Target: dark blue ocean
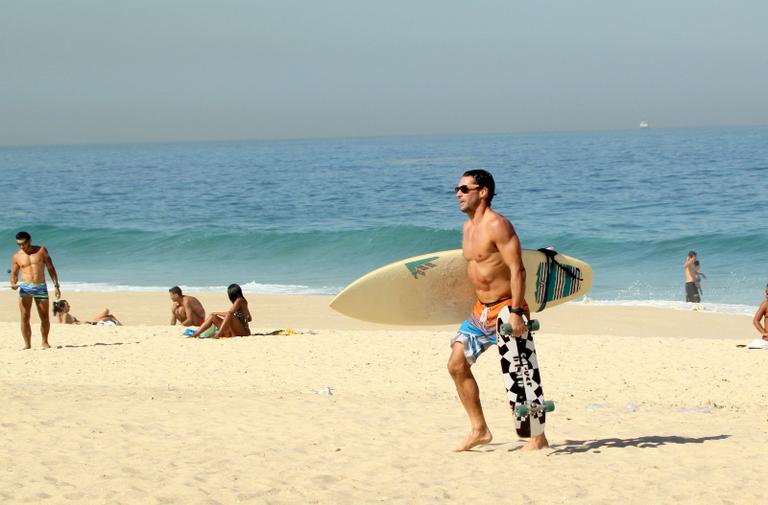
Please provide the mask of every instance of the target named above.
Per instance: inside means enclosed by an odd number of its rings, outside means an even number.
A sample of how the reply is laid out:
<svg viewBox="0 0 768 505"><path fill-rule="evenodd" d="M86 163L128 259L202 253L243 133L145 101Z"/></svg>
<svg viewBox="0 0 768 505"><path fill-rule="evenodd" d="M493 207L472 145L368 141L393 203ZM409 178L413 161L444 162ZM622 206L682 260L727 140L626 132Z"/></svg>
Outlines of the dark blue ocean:
<svg viewBox="0 0 768 505"><path fill-rule="evenodd" d="M674 306L684 298L682 264L689 249L697 250L704 274L703 299L712 310L749 311L763 299L762 290L768 280L768 127L713 129L644 129L608 132L507 134L456 136L118 145L91 145L0 148L0 172L4 187L0 216L0 252L9 266L17 230L26 230L50 249L65 290L164 289L177 284L191 288L216 289L236 281L253 293L333 293L369 270L398 259L436 250L460 247L462 219L452 190L464 170L480 167L490 170L498 180L494 208L512 220L526 249L548 246L591 263L596 274L591 301Z"/></svg>

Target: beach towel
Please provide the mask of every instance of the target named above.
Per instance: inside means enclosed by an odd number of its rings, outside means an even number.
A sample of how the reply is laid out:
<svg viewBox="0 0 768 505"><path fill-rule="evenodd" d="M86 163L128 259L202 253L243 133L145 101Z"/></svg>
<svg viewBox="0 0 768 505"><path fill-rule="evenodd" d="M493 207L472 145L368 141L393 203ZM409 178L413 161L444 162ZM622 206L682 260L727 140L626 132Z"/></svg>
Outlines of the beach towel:
<svg viewBox="0 0 768 505"><path fill-rule="evenodd" d="M761 339L756 339L747 344L740 344L736 347L745 347L748 349L764 349L768 350L768 341Z"/></svg>

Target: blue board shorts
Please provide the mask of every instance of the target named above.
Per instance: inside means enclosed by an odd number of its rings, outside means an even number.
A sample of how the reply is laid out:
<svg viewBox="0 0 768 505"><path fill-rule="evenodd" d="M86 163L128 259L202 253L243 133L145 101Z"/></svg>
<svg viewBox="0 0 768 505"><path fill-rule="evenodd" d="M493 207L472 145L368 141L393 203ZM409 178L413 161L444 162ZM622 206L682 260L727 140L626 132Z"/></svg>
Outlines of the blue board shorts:
<svg viewBox="0 0 768 505"><path fill-rule="evenodd" d="M36 300L48 300L49 297L46 283L19 282L18 285L19 297L31 297Z"/></svg>
<svg viewBox="0 0 768 505"><path fill-rule="evenodd" d="M496 327L498 315L503 308L511 304L511 300L507 299L489 304L483 304L480 300L476 302L468 319L462 322L456 334L450 341L451 348L456 341L463 343L465 358L470 366L474 364L479 356L489 348L497 343L496 334Z"/></svg>

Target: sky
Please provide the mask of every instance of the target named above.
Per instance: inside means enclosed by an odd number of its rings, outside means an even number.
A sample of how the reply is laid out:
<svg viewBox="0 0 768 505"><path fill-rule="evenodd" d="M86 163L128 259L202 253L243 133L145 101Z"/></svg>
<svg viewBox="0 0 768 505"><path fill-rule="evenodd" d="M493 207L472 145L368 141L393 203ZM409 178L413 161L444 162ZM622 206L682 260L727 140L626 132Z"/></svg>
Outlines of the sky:
<svg viewBox="0 0 768 505"><path fill-rule="evenodd" d="M764 0L650 0L631 2L612 0L268 0L133 0L124 3L99 0L0 0L0 145L260 139L625 129L647 119L653 127L768 125L768 3Z"/></svg>

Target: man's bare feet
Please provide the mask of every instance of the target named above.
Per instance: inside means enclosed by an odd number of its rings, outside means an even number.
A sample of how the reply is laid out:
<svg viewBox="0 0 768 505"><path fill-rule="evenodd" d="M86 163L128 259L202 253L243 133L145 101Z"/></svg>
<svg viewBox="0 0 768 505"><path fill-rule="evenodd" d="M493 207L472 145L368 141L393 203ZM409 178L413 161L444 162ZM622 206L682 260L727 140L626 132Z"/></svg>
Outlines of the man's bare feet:
<svg viewBox="0 0 768 505"><path fill-rule="evenodd" d="M51 346L47 343L49 342L44 342L41 347L43 349L49 349L50 347Z"/></svg>
<svg viewBox="0 0 768 505"><path fill-rule="evenodd" d="M539 450L550 446L544 432L542 434L531 438L521 449L521 451L532 451Z"/></svg>
<svg viewBox="0 0 768 505"><path fill-rule="evenodd" d="M490 431L487 428L483 430L472 430L464 441L462 445L453 450L456 452L460 452L467 451L479 445L487 444L491 442L493 437Z"/></svg>
<svg viewBox="0 0 768 505"><path fill-rule="evenodd" d="M26 346L22 348L20 349L22 350L30 350L31 348L31 346Z"/></svg>

